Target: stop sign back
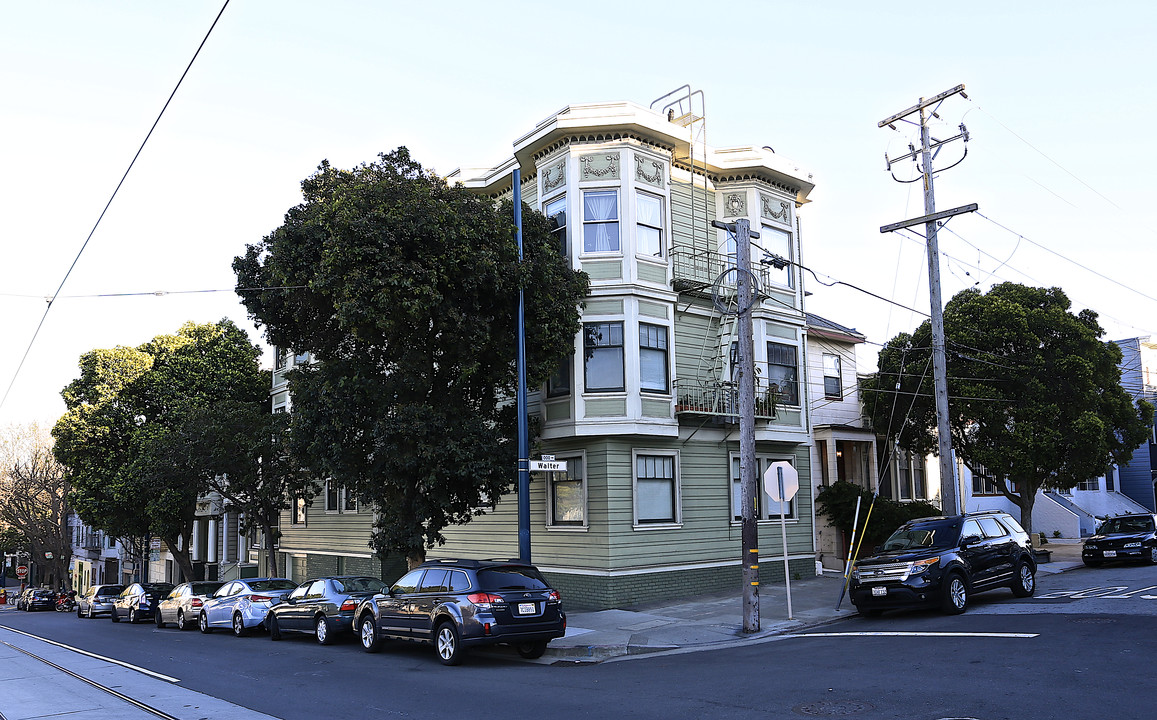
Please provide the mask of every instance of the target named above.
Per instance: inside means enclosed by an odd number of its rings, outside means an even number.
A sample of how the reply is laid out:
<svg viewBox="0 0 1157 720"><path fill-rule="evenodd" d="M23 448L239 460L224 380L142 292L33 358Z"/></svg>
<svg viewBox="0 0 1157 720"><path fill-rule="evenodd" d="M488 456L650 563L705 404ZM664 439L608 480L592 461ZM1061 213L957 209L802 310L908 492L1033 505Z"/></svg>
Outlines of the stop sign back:
<svg viewBox="0 0 1157 720"><path fill-rule="evenodd" d="M788 502L795 496L799 488L798 472L788 461L778 461L770 464L764 474L763 480L765 492L772 501L779 502ZM782 497L781 495L779 478L782 474Z"/></svg>

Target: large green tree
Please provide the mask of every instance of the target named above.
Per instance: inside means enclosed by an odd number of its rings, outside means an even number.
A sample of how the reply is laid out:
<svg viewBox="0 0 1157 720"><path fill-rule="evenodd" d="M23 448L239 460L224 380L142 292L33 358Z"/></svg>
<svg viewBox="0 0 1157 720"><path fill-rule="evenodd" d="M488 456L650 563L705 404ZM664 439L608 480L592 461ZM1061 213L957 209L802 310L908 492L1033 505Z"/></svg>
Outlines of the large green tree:
<svg viewBox="0 0 1157 720"><path fill-rule="evenodd" d="M259 369L261 352L231 320L214 323L186 323L174 335L161 335L136 348L97 349L83 355L80 362L81 376L62 391L68 409L54 427L56 455L68 469L72 485L71 497L78 514L92 526L128 540L157 535L165 542L186 578L193 578L190 545L197 497L207 489L200 476L189 471L188 464L172 462L171 437L195 414L228 401L260 402L268 396L268 375Z"/></svg>
<svg viewBox="0 0 1157 720"><path fill-rule="evenodd" d="M443 541L442 528L468 522L479 507L495 501L510 488L516 469L513 396L515 387L515 320L519 288L525 289L528 372L531 386L542 382L571 353L579 325L579 306L589 286L586 274L572 270L551 233L552 224L538 212L524 207L524 262L519 263L511 203L498 203L436 177L401 149L347 171L323 163L302 185L304 202L288 211L283 224L234 262L240 296L273 345L312 353L319 362L290 373L294 409L291 439L316 472L354 491L377 510L373 544L379 551L403 553L411 564L423 560L426 550Z"/></svg>
<svg viewBox="0 0 1157 720"><path fill-rule="evenodd" d="M1113 464L1125 464L1148 435L1153 418L1153 406L1145 401L1136 403L1120 384L1121 352L1116 345L1102 341L1103 333L1094 311L1070 312L1070 301L1060 288L1037 288L1005 282L982 294L977 288L963 291L950 300L944 311L950 422L954 449L970 468L982 467L996 477L1010 481L996 483L1002 493L1021 508L1023 524L1031 532L1033 506L1037 489L1066 489L1106 473ZM877 429L905 448L922 453L935 449L935 410L932 395L930 322L925 322L914 333L895 336L879 354L879 371L864 382L864 401Z"/></svg>

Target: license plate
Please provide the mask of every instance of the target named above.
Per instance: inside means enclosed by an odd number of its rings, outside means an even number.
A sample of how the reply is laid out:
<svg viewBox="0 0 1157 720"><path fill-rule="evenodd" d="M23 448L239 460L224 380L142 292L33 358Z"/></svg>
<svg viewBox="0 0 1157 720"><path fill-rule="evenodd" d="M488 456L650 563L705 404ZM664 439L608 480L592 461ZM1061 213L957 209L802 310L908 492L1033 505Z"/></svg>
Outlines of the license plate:
<svg viewBox="0 0 1157 720"><path fill-rule="evenodd" d="M1104 557L1116 557L1117 553L1116 551L1111 550L1107 550L1103 552Z"/></svg>
<svg viewBox="0 0 1157 720"><path fill-rule="evenodd" d="M524 615L535 614L536 610L536 603L518 603L518 614Z"/></svg>
<svg viewBox="0 0 1157 720"><path fill-rule="evenodd" d="M871 592L872 596L886 596L887 592L887 588L884 586L877 586L872 588Z"/></svg>

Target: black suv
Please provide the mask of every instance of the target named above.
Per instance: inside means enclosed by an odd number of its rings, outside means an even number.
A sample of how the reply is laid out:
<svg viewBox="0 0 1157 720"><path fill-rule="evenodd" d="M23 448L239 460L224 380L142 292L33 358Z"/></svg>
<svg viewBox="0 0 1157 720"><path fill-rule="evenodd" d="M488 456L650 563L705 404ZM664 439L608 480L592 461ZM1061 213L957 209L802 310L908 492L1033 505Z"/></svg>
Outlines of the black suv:
<svg viewBox="0 0 1157 720"><path fill-rule="evenodd" d="M1034 593L1036 563L1027 533L1009 514L997 510L946 517L919 518L904 524L871 556L857 561L851 573L850 597L861 615L874 615L888 609L928 606L939 606L946 614L957 614L965 611L971 594L999 587L1010 587L1016 597L1028 597Z"/></svg>
<svg viewBox="0 0 1157 720"><path fill-rule="evenodd" d="M354 615L354 628L365 652L377 652L386 638L432 643L439 659L445 666L461 663L465 647L488 644L512 644L523 658L541 658L549 641L565 635L566 621L558 592L551 589L535 566L515 560L440 559L424 563L401 578L385 593L378 593L360 603Z"/></svg>

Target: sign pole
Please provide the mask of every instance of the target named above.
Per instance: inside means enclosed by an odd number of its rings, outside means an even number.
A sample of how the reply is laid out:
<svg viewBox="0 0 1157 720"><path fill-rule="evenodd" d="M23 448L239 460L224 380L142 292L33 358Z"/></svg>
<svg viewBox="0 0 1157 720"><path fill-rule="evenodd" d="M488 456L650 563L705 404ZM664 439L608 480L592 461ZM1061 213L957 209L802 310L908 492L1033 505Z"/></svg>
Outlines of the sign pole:
<svg viewBox="0 0 1157 720"><path fill-rule="evenodd" d="M790 583L790 573L786 529L785 511L784 500L786 494L785 489L783 471L782 467L776 467L779 493L779 501L781 520L781 535L784 553L783 556L787 605L788 620L794 620L793 616Z"/></svg>

